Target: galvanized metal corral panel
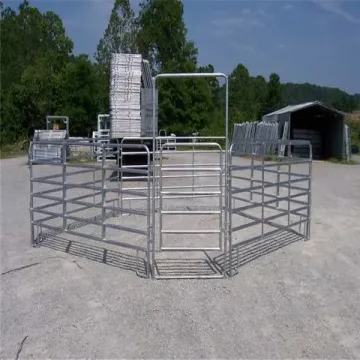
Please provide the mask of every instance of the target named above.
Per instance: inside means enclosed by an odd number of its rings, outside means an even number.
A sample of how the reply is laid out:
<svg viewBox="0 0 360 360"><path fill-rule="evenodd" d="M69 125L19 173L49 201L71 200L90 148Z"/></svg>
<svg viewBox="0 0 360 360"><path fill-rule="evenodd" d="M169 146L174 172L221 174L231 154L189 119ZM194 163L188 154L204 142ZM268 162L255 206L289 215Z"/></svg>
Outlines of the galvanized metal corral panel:
<svg viewBox="0 0 360 360"><path fill-rule="evenodd" d="M32 146L32 152L29 156L33 162L48 161L56 161L61 162L62 158L62 145L56 144L49 144L49 141L59 142L67 138L67 130L35 130L34 137L34 141L38 141ZM41 144L41 140L47 143L45 144Z"/></svg>
<svg viewBox="0 0 360 360"><path fill-rule="evenodd" d="M274 153L275 149L274 146L270 145L264 146L260 144L255 145L250 143L252 139L260 142L264 141L279 140L279 135L278 124L274 123L260 122L253 121L238 124L234 124L234 128L232 141L233 147L233 155L242 155L251 154L264 155L270 153Z"/></svg>
<svg viewBox="0 0 360 360"><path fill-rule="evenodd" d="M142 82L143 88L147 88L150 89L153 87L152 80L151 70L149 62L146 60L142 60Z"/></svg>
<svg viewBox="0 0 360 360"><path fill-rule="evenodd" d="M141 135L147 137L153 136L153 93L152 88L142 88L141 91ZM158 129L158 91L156 90L155 104L156 114L156 118L155 131L157 135Z"/></svg>

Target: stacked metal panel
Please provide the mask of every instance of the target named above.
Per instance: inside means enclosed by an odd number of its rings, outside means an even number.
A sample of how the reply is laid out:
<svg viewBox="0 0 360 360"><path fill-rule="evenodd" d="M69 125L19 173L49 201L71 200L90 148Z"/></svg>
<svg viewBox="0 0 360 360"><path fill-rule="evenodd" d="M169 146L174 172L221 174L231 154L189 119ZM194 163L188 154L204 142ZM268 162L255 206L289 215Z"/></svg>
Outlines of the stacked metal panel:
<svg viewBox="0 0 360 360"><path fill-rule="evenodd" d="M141 136L149 137L153 136L153 88L150 64L147 60L142 60L142 78L141 101ZM155 98L156 119L155 124L155 132L157 135L158 123L158 111L157 113L158 105L158 92L156 89Z"/></svg>
<svg viewBox="0 0 360 360"><path fill-rule="evenodd" d="M278 130L278 123L274 123L251 121L253 122L246 122L238 124L234 124L234 128L232 140L233 146L233 154L238 156L243 155L248 155L252 154L263 155L275 152L275 146L271 145L264 146L260 144L263 141L274 141L279 139ZM258 142L258 145L251 144L255 141Z"/></svg>
<svg viewBox="0 0 360 360"><path fill-rule="evenodd" d="M59 144L59 141L66 139L67 135L67 130L35 130L34 137L34 141L43 141L47 144L35 143L32 148L32 152L28 155L33 162L50 161L61 162L63 154L62 151L62 145ZM49 141L54 141L54 144L49 143Z"/></svg>
<svg viewBox="0 0 360 360"><path fill-rule="evenodd" d="M110 96L111 138L133 137L137 137L141 135L141 113L140 98L141 86L142 64L142 57L138 54L112 54L110 69Z"/></svg>

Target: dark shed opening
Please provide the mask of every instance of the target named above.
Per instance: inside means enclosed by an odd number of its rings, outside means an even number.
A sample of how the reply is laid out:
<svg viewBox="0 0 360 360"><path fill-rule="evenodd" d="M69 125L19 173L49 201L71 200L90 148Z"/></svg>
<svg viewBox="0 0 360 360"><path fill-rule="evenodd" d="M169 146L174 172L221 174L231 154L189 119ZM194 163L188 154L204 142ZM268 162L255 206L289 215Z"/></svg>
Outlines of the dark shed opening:
<svg viewBox="0 0 360 360"><path fill-rule="evenodd" d="M286 121L288 122L289 130L287 137L292 140L308 140L312 143L313 158L322 160L334 157L339 159L343 158L344 138L344 114L337 110L328 107L319 102L311 102L287 107L274 112L263 117L263 121L279 122L280 137L282 137ZM308 151L303 147L293 147L292 150L293 155L300 156L308 156Z"/></svg>

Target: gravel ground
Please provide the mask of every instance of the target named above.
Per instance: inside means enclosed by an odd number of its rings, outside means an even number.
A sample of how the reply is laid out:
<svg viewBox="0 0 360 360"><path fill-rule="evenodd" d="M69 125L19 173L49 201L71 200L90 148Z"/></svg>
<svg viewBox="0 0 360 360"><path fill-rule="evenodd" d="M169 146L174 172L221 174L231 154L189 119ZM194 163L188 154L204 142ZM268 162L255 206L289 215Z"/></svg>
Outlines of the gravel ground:
<svg viewBox="0 0 360 360"><path fill-rule="evenodd" d="M62 236L46 240L40 248L30 248L29 201L29 172L25 158L1 160L1 358L171 358L360 358L360 224L359 220L360 200L360 166L313 162L313 208L311 241L305 242L292 239L283 241L281 236L276 234L255 248L243 247L239 273L229 280L187 280L151 281L137 276L138 260L131 254L109 246L107 263L103 263L104 251L91 242L80 242L69 245L69 238ZM189 223L181 218L170 226L190 227L213 224L213 219ZM212 202L207 200L195 204L210 206ZM119 224L126 219L122 218L109 220ZM128 241L143 241L131 236ZM138 222L134 217L126 221ZM267 251L258 251L259 247Z"/></svg>

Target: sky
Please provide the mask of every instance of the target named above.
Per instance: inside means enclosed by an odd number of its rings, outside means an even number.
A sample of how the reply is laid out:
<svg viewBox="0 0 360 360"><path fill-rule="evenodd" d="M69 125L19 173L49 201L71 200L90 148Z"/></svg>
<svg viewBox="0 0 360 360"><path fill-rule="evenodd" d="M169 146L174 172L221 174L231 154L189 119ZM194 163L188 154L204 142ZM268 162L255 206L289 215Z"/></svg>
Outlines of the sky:
<svg viewBox="0 0 360 360"><path fill-rule="evenodd" d="M200 65L213 64L217 72L230 73L238 63L245 64L252 76L261 75L268 77L272 71L278 73L282 82L302 83L306 82L340 88L350 93L360 93L360 0L273 0L253 1L231 0L184 0L184 18L188 31L188 38L194 41L199 51L198 61ZM67 33L73 40L75 53L87 53L92 57L107 25L114 0L29 0L32 5L37 7L42 11L50 10L56 12L63 20ZM15 7L19 4L19 0L4 0L5 4ZM139 0L131 0L136 8Z"/></svg>

